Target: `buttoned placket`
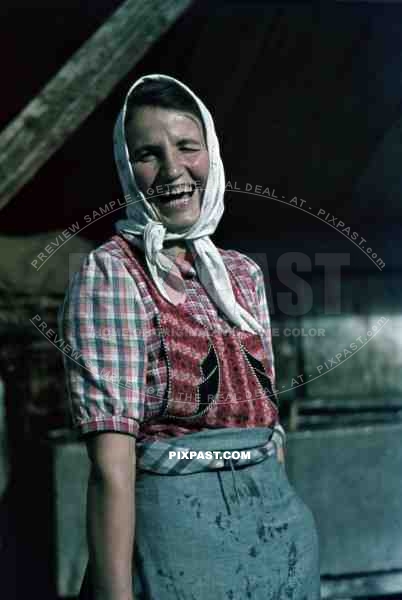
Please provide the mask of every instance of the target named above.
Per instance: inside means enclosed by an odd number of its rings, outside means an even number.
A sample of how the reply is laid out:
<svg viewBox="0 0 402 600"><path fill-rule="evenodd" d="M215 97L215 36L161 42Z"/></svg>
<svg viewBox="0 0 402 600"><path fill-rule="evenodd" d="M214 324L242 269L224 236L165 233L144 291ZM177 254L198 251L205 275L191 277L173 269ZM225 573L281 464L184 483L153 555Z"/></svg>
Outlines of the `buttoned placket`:
<svg viewBox="0 0 402 600"><path fill-rule="evenodd" d="M232 483L238 507L240 509L240 499L236 483L235 469L233 465L233 461L231 458L227 459L214 459L210 464L210 470L226 469L229 465L232 476ZM176 263L182 275L183 279L184 289L186 286L186 279L190 279L197 276L195 268L191 265L188 267L184 262L178 261ZM224 484L221 478L220 479L221 489L229 515L233 512L233 506L231 507L224 489ZM232 329L229 323L224 319L225 323L220 323L221 334L227 335ZM202 304L201 305L205 319L205 324L208 328L212 329L212 324L206 310Z"/></svg>
<svg viewBox="0 0 402 600"><path fill-rule="evenodd" d="M187 261L176 260L176 265L180 271L181 275L182 275L184 288L186 289L186 279L193 279L197 277L197 272L194 266ZM203 304L204 303L200 303L203 314L205 318L201 321L201 324L212 330L216 330L216 324L212 323L210 318ZM217 317L221 319L220 326L220 332L225 335L229 334L232 328L226 318L219 315L217 310Z"/></svg>

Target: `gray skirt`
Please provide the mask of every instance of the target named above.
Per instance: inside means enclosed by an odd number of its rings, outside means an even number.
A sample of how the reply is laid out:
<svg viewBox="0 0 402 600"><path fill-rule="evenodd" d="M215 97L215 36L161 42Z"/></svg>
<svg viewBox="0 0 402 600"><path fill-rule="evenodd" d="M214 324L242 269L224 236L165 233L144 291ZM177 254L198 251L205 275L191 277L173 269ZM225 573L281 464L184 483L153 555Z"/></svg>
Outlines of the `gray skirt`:
<svg viewBox="0 0 402 600"><path fill-rule="evenodd" d="M136 527L133 572L134 600L320 600L320 585L318 541L314 518L310 510L299 497L288 480L284 466L278 461L275 454L268 454L257 463L238 466L232 461L231 468L187 468L176 474L166 473L169 460L166 456L155 462L155 455L144 445L137 461L138 467L136 487ZM266 443L272 433L272 429L262 428L245 429L229 428L205 431L169 440L169 445L200 451L246 450L258 447ZM80 595L80 600L93 600L88 567Z"/></svg>
<svg viewBox="0 0 402 600"><path fill-rule="evenodd" d="M136 483L136 528L134 562L134 590L136 600L247 600L320 600L320 586L318 540L314 519L310 510L299 497L288 480L285 469L274 454L257 463L238 467L181 474L159 474L141 470L141 459ZM264 444L272 430L261 428L245 429L229 428L201 432L168 441L173 446L185 446L195 451L248 449Z"/></svg>

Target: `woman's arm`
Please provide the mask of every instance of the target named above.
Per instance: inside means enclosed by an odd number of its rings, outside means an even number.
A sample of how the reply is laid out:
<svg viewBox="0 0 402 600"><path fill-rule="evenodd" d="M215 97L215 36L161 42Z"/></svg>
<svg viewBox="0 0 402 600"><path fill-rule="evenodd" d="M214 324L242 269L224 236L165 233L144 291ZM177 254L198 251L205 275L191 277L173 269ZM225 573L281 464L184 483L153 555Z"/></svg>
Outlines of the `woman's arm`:
<svg viewBox="0 0 402 600"><path fill-rule="evenodd" d="M285 457L284 448L282 447L278 447L277 452L277 457L279 461L280 462L284 464L285 464Z"/></svg>
<svg viewBox="0 0 402 600"><path fill-rule="evenodd" d="M60 337L68 343L72 354L63 353L73 426L85 437L91 462L91 471L88 484L87 515L90 561L88 573L95 591L92 595L95 600L132 600L132 559L135 521L135 440L144 416L147 363L148 358L145 328L149 319L137 285L123 261L119 259L118 249L111 242L89 254L72 280L60 316Z"/></svg>
<svg viewBox="0 0 402 600"><path fill-rule="evenodd" d="M91 464L91 469L88 485L87 508L87 528L91 582L94 593L94 600L134 600L132 589L132 566L135 525L135 475L136 469L135 436L107 432L88 437L86 441Z"/></svg>

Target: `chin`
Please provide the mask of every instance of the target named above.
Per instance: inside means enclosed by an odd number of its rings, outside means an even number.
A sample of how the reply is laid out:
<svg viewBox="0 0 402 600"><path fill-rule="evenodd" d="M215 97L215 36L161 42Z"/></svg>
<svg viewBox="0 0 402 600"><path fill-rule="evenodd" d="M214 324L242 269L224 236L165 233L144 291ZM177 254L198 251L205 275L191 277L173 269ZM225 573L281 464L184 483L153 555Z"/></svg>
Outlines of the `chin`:
<svg viewBox="0 0 402 600"><path fill-rule="evenodd" d="M161 216L161 220L165 227L170 231L174 233L182 233L186 231L192 227L198 220L200 216L200 211L193 211L188 214L180 214L168 217L169 216Z"/></svg>
<svg viewBox="0 0 402 600"><path fill-rule="evenodd" d="M187 222L181 223L174 223L170 222L170 223L165 222L164 224L168 230L172 232L173 233L182 233L188 230L196 223L198 219Z"/></svg>

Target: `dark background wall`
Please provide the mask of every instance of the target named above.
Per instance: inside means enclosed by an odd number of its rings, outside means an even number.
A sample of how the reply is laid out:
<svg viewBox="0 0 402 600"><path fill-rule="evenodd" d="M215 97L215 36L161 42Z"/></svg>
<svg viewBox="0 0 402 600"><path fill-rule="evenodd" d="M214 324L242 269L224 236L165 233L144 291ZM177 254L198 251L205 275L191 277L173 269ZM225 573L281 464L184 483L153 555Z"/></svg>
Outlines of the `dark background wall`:
<svg viewBox="0 0 402 600"><path fill-rule="evenodd" d="M140 63L1 214L0 232L10 234L26 234L64 227L120 195L112 157L111 133L114 121L128 85L141 74L160 71L180 78L194 88L211 108L216 120L228 179L271 186L281 195L305 198L349 224L359 224L362 235L374 243L379 256L389 265L400 239L401 211L400 195L401 119L402 6L398 3L350 2L274 3L227 0L199 2L160 40ZM3 1L1 11L2 111L0 125L6 124L120 3L111 1L89 2L28 3ZM227 211L217 234L217 241L253 239L264 242L281 239L298 241L340 239L340 235L307 214L265 199L227 193ZM85 236L102 241L112 230L112 219L106 218L86 229Z"/></svg>
<svg viewBox="0 0 402 600"><path fill-rule="evenodd" d="M112 156L112 128L126 91L133 80L146 73L166 73L182 79L204 99L215 119L228 181L243 191L246 183L274 189L278 200L234 190L226 193L226 212L214 238L217 244L251 253L264 267L274 325L325 328L325 339L284 337L282 328L274 340L279 385L287 386L283 406L305 406L301 429L307 428L305 473L318 462L308 454L309 431L351 424L400 422L402 410L401 284L402 182L402 4L394 2L242 2L235 0L200 0L182 17L0 214L0 235L20 237L64 229L121 196ZM60 367L46 340L32 340L28 320L32 307L28 308L25 326L1 336L1 373L4 380L14 478L0 504L0 555L3 583L12 598L16 579L16 531L20 539L19 562L25 569L24 593L41 590L42 596L53 600L56 583L56 542L51 517L63 523L63 514L55 515L53 478L57 480L68 507L68 471L54 470L55 454L36 441L44 438L46 409L55 411L57 381L61 381ZM3 0L0 10L0 59L2 78L0 126L5 126L121 3L111 0L30 3L25 0ZM293 389L289 382L300 372L312 370L369 328L381 314L391 322L374 341L340 368L310 385ZM380 448L388 448L388 432L380 428L356 450L356 472L350 472L351 480L360 482L353 502L362 519L351 524L350 540L361 542L384 506L365 513L357 499L377 496L364 488L370 455L365 450L381 435ZM314 292L311 307L302 286L290 299L299 303L293 316L280 305L280 294L290 290L281 279L280 259L291 250L307 262L298 266ZM379 552L386 565L392 546L393 569L402 571L402 549L392 521L375 531ZM386 265L378 265L358 246L328 223L331 216L360 234ZM94 243L100 243L113 232L113 223L120 215L114 213L94 222L81 233ZM342 268L342 277L326 280L317 253L345 254L349 263ZM20 307L24 316L26 297L10 302L0 294L1 309L9 313ZM346 537L340 537L341 557L349 565L365 548L348 556ZM325 483L344 495L352 487L347 479L343 489L331 473ZM35 296L50 320L60 297L47 304ZM74 544L58 553L74 561L76 550ZM316 447L328 446L330 438L322 434ZM33 421L39 433L33 442L29 434ZM331 544L327 544L326 561L331 566ZM396 475L389 466L388 480L399 481ZM63 425L63 410L58 406L57 420ZM16 265L12 252L7 258L11 269ZM311 209L299 210L301 198ZM342 497L339 506L348 506L347 497ZM297 196L299 208L288 203ZM397 457L396 445L388 450Z"/></svg>

